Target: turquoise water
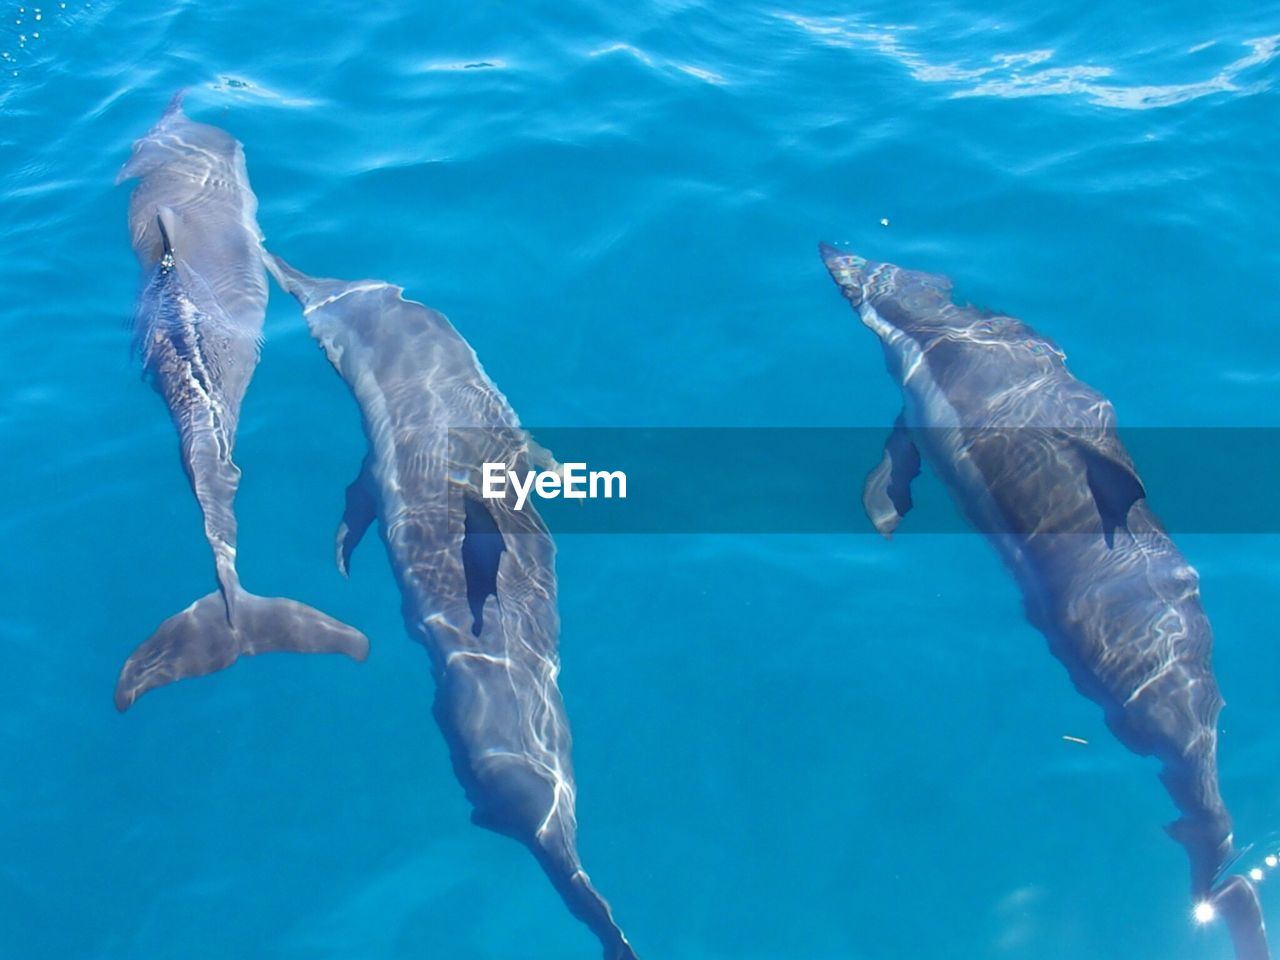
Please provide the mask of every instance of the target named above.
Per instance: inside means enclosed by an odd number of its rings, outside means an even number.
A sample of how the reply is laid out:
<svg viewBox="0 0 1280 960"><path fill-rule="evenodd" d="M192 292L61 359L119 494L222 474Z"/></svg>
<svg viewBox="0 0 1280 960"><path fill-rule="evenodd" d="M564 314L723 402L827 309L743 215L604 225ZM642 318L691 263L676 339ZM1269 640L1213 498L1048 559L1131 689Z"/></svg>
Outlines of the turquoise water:
<svg viewBox="0 0 1280 960"><path fill-rule="evenodd" d="M0 365L3 474L0 635L0 956L7 958L574 958L599 952L519 845L474 827L430 713L429 660L406 636L383 551L365 546L347 583L332 568L332 533L364 447L357 412L285 297L273 293L263 359L245 403L238 445L241 578L251 591L311 601L371 635L371 659L265 657L151 694L124 717L110 703L119 663L163 618L212 588L212 568L166 412L127 354L136 278L115 171L179 86L193 118L224 126L244 143L268 243L312 274L386 277L451 316L527 424L574 426L887 426L900 404L875 344L837 295L814 251L819 238L952 277L967 297L1020 315L1063 344L1075 372L1113 398L1124 425L1280 426L1278 11L1268 4L970 4L678 3L452 3L409 14L410 4L46 4L39 10L7 0L0 11ZM1223 930L1191 924L1184 853L1160 829L1174 814L1150 763L1118 747L1023 617L1014 585L977 536L901 534L891 543L874 536L583 535L560 538L563 689L574 726L583 861L644 958L984 958L1186 960L1231 956ZM1280 832L1279 644L1280 542L1275 536L1201 534L1178 541L1201 575L1223 693L1220 778L1252 867ZM856 500L862 476L814 484L814 499ZM1260 888L1273 929L1280 921L1280 877Z"/></svg>

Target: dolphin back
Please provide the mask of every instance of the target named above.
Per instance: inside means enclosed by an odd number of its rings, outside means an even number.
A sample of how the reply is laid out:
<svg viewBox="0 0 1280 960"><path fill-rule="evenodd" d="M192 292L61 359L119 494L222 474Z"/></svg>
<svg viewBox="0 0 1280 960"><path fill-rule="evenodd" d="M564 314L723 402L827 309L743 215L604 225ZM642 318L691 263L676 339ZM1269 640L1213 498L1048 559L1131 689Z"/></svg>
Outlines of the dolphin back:
<svg viewBox="0 0 1280 960"><path fill-rule="evenodd" d="M1057 344L1014 317L955 302L950 279L869 259L822 244L819 251L833 281L883 347L889 371L903 391L903 410L885 445L884 460L868 477L863 503L880 532L891 533L911 507L910 487L924 453L974 527L989 537L1022 590L1027 619L1044 634L1078 690L1101 707L1110 730L1131 752L1155 756L1162 764L1160 779L1182 816L1166 829L1187 853L1197 914L1218 914L1228 927L1239 960L1266 960L1269 954L1256 894L1247 878L1223 874L1235 852L1230 816L1219 792L1216 747L1221 698L1211 665L1212 629L1200 601L1198 577L1147 504L1147 492L1118 436L1112 405L1103 395L1072 375Z"/></svg>
<svg viewBox="0 0 1280 960"><path fill-rule="evenodd" d="M514 511L508 501L481 498L480 463L501 462L523 469L537 453L505 398L485 374L469 345L442 314L402 296L402 289L375 279L350 282L310 277L268 253L268 270L302 305L309 328L357 399L370 449L355 483L348 489L346 514L338 530L338 564L345 571L355 546L376 515L402 594L407 629L430 652L436 685L433 715L448 745L454 771L473 807L473 823L518 840L533 854L567 906L600 940L606 960L636 960L634 951L583 868L577 848L576 798L568 717L557 684L559 627L554 543L535 510Z"/></svg>
<svg viewBox="0 0 1280 960"><path fill-rule="evenodd" d="M356 630L294 600L258 597L241 588L235 566L237 525L233 504L241 474L232 457L241 402L257 361L267 293L256 207L240 144L228 132L185 117L180 93L150 131L138 140L119 178L141 177L130 198L130 235L144 278L134 323L134 342L151 383L164 400L179 436L182 463L203 516L205 536L212 550L219 589L164 622L127 660L116 684L115 703L122 712L147 690L174 681L223 669L242 656L270 651L341 652L361 661L367 654L367 639Z"/></svg>

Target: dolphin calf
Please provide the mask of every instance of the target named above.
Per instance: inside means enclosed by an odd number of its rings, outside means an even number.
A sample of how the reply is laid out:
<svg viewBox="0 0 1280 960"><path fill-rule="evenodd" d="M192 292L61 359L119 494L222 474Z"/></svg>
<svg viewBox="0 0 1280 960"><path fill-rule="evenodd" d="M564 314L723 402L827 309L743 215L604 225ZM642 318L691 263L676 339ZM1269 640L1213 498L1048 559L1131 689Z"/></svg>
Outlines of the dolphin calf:
<svg viewBox="0 0 1280 960"><path fill-rule="evenodd" d="M481 464L500 462L519 472L549 457L529 439L507 401L483 371L474 352L442 314L402 297L402 289L380 281L347 282L309 277L269 254L268 265L282 286L301 302L310 330L357 399L370 448L358 476L348 489L337 541L337 565L346 574L354 548L376 518L399 583L407 629L429 652L436 682L434 716L447 741L455 771L473 808L472 822L518 840L532 852L573 914L601 940L607 960L634 960L636 955L583 868L576 847L575 790L568 719L557 684L559 627L553 541L533 508L515 509L513 492L505 500L482 498Z"/></svg>
<svg viewBox="0 0 1280 960"><path fill-rule="evenodd" d="M1145 489L1115 431L1114 409L1106 398L1068 373L1061 350L1018 319L953 303L949 279L864 259L824 244L819 249L831 276L867 326L880 338L889 371L904 392L903 410L864 489L863 503L877 530L890 535L911 507L910 485L924 458L942 479L968 520L991 540L1023 592L1027 617L1048 639L1051 651L1066 666L1077 690L1101 706L1110 730L1129 750L1162 762L1161 780L1181 814L1167 830L1187 851L1197 918L1224 917L1239 960L1265 960L1270 956L1256 891L1242 876L1219 877L1234 856L1231 821L1219 791L1216 762L1217 720L1222 702L1211 667L1212 630L1200 602L1197 577L1147 504Z"/></svg>
<svg viewBox="0 0 1280 960"><path fill-rule="evenodd" d="M138 141L116 180L142 178L130 197L129 219L132 244L144 275L134 323L134 342L151 383L166 402L179 435L182 463L203 515L204 531L214 555L218 589L164 622L124 663L115 692L115 705L123 712L146 690L183 678L206 674L229 666L240 656L272 651L341 652L361 661L367 654L367 640L360 632L294 600L254 596L240 586L236 570L236 521L233 504L241 473L231 458L241 402L257 361L267 297L255 198L249 186L241 144L223 130L187 119L178 94L155 126Z"/></svg>

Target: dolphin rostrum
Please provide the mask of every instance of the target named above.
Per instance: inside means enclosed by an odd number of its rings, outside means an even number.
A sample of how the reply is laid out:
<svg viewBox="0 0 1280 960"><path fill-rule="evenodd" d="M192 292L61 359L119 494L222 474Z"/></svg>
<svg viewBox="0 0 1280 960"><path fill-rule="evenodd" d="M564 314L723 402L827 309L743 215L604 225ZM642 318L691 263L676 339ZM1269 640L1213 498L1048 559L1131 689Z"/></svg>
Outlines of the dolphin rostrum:
<svg viewBox="0 0 1280 960"><path fill-rule="evenodd" d="M1028 620L1048 638L1051 651L1066 666L1076 689L1102 707L1109 729L1129 749L1162 762L1161 780L1182 816L1167 829L1188 853L1197 920L1224 917L1239 960L1266 960L1270 955L1256 892L1246 877L1222 874L1235 855L1229 815L1219 792L1216 762L1217 720L1222 703L1210 662L1213 635L1199 598L1198 579L1147 504L1146 493L1128 453L1116 437L1113 407L1106 398L1068 373L1060 348L1015 318L953 303L949 279L864 259L823 244L820 253L842 293L881 342L889 371L905 395L903 409L885 445L883 460L868 476L862 501L877 530L888 536L911 507L910 486L923 457L946 484L969 522L989 537L1022 590Z"/></svg>
<svg viewBox="0 0 1280 960"><path fill-rule="evenodd" d="M607 960L634 960L635 953L583 869L576 847L575 790L568 719L557 683L559 626L553 540L533 508L515 509L513 493L504 500L482 498L481 464L501 462L518 472L550 458L528 438L507 401L483 371L473 350L442 314L402 297L402 289L380 281L346 282L308 277L275 257L267 262L280 284L301 302L310 330L357 399L370 448L358 476L346 492L346 510L337 537L337 563L344 574L357 542L376 519L399 583L407 629L429 651L437 687L433 713L448 743L454 769L473 808L472 822L518 840L533 853L573 914L601 940Z"/></svg>
<svg viewBox="0 0 1280 960"><path fill-rule="evenodd" d="M115 704L122 712L147 690L179 679L206 674L231 665L239 656L273 651L340 652L362 661L367 654L367 640L360 632L294 600L254 596L240 586L236 570L236 521L233 502L241 474L232 457L241 401L257 362L267 296L255 197L249 186L241 144L221 129L189 120L177 95L156 125L135 144L117 179L142 178L130 197L129 219L132 243L144 275L134 323L134 342L150 381L166 402L179 435L182 463L202 512L205 535L213 551L219 589L164 622L124 663L115 692Z"/></svg>

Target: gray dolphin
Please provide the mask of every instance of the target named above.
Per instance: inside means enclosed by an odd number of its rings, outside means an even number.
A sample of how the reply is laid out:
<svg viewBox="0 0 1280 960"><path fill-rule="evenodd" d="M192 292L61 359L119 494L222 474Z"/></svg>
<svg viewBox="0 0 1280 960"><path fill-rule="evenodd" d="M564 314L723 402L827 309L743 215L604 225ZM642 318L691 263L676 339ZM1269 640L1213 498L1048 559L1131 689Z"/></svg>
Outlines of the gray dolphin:
<svg viewBox="0 0 1280 960"><path fill-rule="evenodd" d="M164 622L124 663L115 692L115 705L123 712L148 689L183 678L206 674L229 666L240 656L272 651L341 652L361 661L367 654L367 640L360 632L294 600L251 595L240 586L236 570L236 521L233 504L241 473L231 459L241 402L258 359L267 295L254 193L250 189L241 145L225 131L186 118L179 93L158 122L135 146L117 179L142 178L130 197L129 219L132 244L144 275L133 328L135 343L150 381L166 402L180 437L182 463L203 514L205 535L213 551L219 589Z"/></svg>
<svg viewBox="0 0 1280 960"><path fill-rule="evenodd" d="M1217 879L1234 855L1230 818L1219 792L1216 764L1217 719L1222 703L1210 663L1212 634L1199 598L1198 577L1153 515L1129 455L1116 437L1114 411L1106 398L1068 373L1061 350L1018 319L952 303L949 279L865 259L822 244L821 257L844 295L881 342L889 371L904 393L904 408L864 489L863 503L876 528L888 536L911 507L910 486L923 456L949 488L966 518L992 541L1023 592L1028 620L1047 636L1052 653L1066 666L1077 689L1102 707L1110 730L1129 750L1161 760L1161 779L1182 816L1167 828L1190 856L1191 890L1199 917L1224 916L1239 960L1265 960L1270 954L1256 893L1247 879L1232 875Z"/></svg>
<svg viewBox="0 0 1280 960"><path fill-rule="evenodd" d="M514 509L514 493L504 500L481 497L481 464L500 461L521 472L550 457L531 442L507 401L483 371L474 352L442 314L402 297L402 289L380 281L346 282L308 277L268 254L273 275L302 304L310 330L357 399L370 448L356 481L347 489L346 510L337 537L337 563L344 574L359 540L376 518L399 583L407 629L429 651L437 685L434 714L450 748L453 768L474 808L472 822L520 841L533 853L572 912L601 940L607 960L634 960L635 953L583 869L576 847L575 790L568 719L557 684L559 627L553 541L533 508Z"/></svg>

